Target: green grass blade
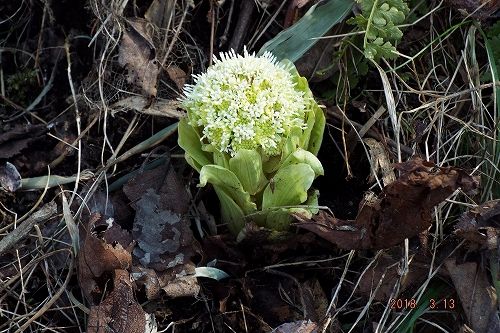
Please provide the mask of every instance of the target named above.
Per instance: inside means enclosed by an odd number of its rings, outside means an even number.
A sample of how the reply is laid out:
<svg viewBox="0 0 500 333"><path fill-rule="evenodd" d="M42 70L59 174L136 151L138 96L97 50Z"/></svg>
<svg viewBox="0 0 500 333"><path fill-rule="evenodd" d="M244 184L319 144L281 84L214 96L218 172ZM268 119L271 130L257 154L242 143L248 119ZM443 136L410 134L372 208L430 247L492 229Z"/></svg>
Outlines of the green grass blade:
<svg viewBox="0 0 500 333"><path fill-rule="evenodd" d="M354 3L354 0L331 0L320 6L316 5L312 6L302 18L298 22L287 29L281 32L261 48L258 54L261 55L265 52L269 51L280 60L284 59L288 59L293 62L297 60L315 44L319 40L311 38L321 37L331 29L336 24L342 21L350 11Z"/></svg>
<svg viewBox="0 0 500 333"><path fill-rule="evenodd" d="M500 88L496 86L500 80L499 69L496 65L496 61L491 43L482 29L478 29L483 37L485 47L487 52L488 60L492 77L494 83L493 88L494 93L493 96L496 108L494 116L494 119L496 130L493 134L492 151L494 157L493 162L494 165L500 165L500 143L497 141L500 140ZM497 170L493 167L487 183L484 187L483 197L483 201L485 201L491 190L492 192L492 197L496 198L500 197L500 187Z"/></svg>

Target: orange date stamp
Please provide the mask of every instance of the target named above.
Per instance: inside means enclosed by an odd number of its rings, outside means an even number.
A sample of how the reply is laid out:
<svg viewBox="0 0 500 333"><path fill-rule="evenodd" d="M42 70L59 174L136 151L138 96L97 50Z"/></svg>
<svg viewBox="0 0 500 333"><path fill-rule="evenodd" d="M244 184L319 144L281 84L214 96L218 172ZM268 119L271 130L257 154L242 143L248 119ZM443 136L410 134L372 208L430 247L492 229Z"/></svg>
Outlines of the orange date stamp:
<svg viewBox="0 0 500 333"><path fill-rule="evenodd" d="M416 299L412 298L395 298L390 300L389 305L391 309L398 310L411 310L416 308L419 304ZM434 310L454 310L457 303L454 298L444 298L442 299L429 299L428 303L427 305L429 309Z"/></svg>

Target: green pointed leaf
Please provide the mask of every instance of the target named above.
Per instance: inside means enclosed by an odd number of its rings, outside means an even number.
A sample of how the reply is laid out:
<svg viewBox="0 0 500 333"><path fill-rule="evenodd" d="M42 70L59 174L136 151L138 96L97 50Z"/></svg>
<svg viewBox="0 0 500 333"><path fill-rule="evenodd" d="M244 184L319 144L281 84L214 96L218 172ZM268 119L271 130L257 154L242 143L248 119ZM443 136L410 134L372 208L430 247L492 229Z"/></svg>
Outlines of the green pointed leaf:
<svg viewBox="0 0 500 333"><path fill-rule="evenodd" d="M185 153L185 159L189 165L195 169L198 173L201 171L202 165L201 165L194 160L188 153Z"/></svg>
<svg viewBox="0 0 500 333"><path fill-rule="evenodd" d="M188 120L184 118L179 121L178 130L178 144L197 164L203 166L207 164L212 164L211 156L202 150L202 145L199 134L197 132L192 126L188 124Z"/></svg>
<svg viewBox="0 0 500 333"><path fill-rule="evenodd" d="M218 165L227 169L229 169L229 158L228 154L215 150L213 153L214 164Z"/></svg>
<svg viewBox="0 0 500 333"><path fill-rule="evenodd" d="M229 195L223 189L223 187L213 186L219 199L221 207L221 218L224 223L227 223L228 227L232 234L237 235L243 228L245 224L245 215L242 210Z"/></svg>
<svg viewBox="0 0 500 333"><path fill-rule="evenodd" d="M220 188L240 207L244 214L248 214L256 210L256 205L251 200L249 193L244 190L242 185L235 174L231 171L223 167L216 165L204 165L200 172L200 187L204 187L208 183L209 183Z"/></svg>
<svg viewBox="0 0 500 333"><path fill-rule="evenodd" d="M279 60L286 59L290 59L293 63L297 60L315 44L318 40L314 38L323 36L336 24L342 21L350 11L353 5L353 0L331 0L319 6L313 5L299 21L287 29L281 32L275 37L264 45L258 53L260 55L267 51L272 52Z"/></svg>
<svg viewBox="0 0 500 333"><path fill-rule="evenodd" d="M308 164L302 163L293 164L280 168L276 174L265 189L263 193L262 209L285 206L296 205L300 204L307 200L307 192L313 182L315 174L312 168Z"/></svg>
<svg viewBox="0 0 500 333"><path fill-rule="evenodd" d="M319 106L316 105L313 107L315 115L315 121L310 134L310 138L308 144L307 150L311 152L312 154L317 155L320 149L322 143L326 121L323 111Z"/></svg>
<svg viewBox="0 0 500 333"><path fill-rule="evenodd" d="M266 184L267 180L263 172L263 169L261 155L256 151L243 149L234 154L236 155L229 160L229 168L237 177L241 183L244 190L253 195L262 190Z"/></svg>
<svg viewBox="0 0 500 333"><path fill-rule="evenodd" d="M312 153L303 149L299 149L293 153L283 162L282 167L289 165L297 164L302 163L309 165L315 173L315 178L320 175L324 175L324 170L322 165L318 158Z"/></svg>

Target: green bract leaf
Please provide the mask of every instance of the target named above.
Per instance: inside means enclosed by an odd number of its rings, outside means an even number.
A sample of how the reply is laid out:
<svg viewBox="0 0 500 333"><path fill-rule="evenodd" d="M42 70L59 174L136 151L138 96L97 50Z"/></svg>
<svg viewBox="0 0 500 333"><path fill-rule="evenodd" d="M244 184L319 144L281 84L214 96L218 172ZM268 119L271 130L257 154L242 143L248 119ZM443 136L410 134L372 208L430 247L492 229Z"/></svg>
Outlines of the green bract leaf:
<svg viewBox="0 0 500 333"><path fill-rule="evenodd" d="M263 172L262 161L260 154L256 151L243 149L238 151L234 157L229 160L229 168L237 177L241 183L244 190L253 195L262 190L266 184L267 180Z"/></svg>
<svg viewBox="0 0 500 333"><path fill-rule="evenodd" d="M302 163L309 165L315 173L315 178L320 175L324 175L324 170L320 161L315 155L310 152L303 149L299 149L294 152L283 162L282 167L289 165L297 164Z"/></svg>
<svg viewBox="0 0 500 333"><path fill-rule="evenodd" d="M229 169L229 158L228 154L215 150L213 153L214 164L218 165L227 169Z"/></svg>
<svg viewBox="0 0 500 333"><path fill-rule="evenodd" d="M242 210L228 194L221 188L223 187L215 186L214 187L220 202L221 206L221 217L223 222L227 224L229 229L233 234L237 235L242 228L244 227L245 223L245 219L244 214Z"/></svg>
<svg viewBox="0 0 500 333"><path fill-rule="evenodd" d="M218 187L221 189L240 207L244 214L248 214L256 210L256 205L251 201L249 193L244 190L243 187L235 174L231 171L223 167L216 165L204 165L200 172L200 187L204 187L208 183Z"/></svg>
<svg viewBox="0 0 500 333"><path fill-rule="evenodd" d="M210 155L202 150L202 145L199 134L197 132L192 126L188 124L188 120L184 118L179 121L178 130L178 143L181 148L183 148L193 161L195 161L197 166L202 166L213 163L210 157Z"/></svg>
<svg viewBox="0 0 500 333"><path fill-rule="evenodd" d="M320 149L322 143L323 137L326 121L325 116L322 109L318 106L314 104L313 108L315 115L315 121L313 126L311 130L310 137L308 143L307 150L311 152L312 154L317 155Z"/></svg>
<svg viewBox="0 0 500 333"><path fill-rule="evenodd" d="M275 207L298 205L307 200L307 192L314 180L315 174L310 165L303 163L298 163L285 166L279 169L268 185L265 189L263 194L262 209L274 208Z"/></svg>

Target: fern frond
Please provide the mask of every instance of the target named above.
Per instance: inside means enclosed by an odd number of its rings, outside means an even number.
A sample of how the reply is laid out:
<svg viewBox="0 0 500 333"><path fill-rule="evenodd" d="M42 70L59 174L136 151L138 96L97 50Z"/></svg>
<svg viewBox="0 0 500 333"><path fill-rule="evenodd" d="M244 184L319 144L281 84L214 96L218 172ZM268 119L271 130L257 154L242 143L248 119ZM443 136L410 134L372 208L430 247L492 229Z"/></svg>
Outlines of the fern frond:
<svg viewBox="0 0 500 333"><path fill-rule="evenodd" d="M403 35L402 31L396 25L403 23L409 11L406 1L402 0L355 0L359 3L362 13L346 21L350 24L355 25L361 30L365 31L363 46L365 57L377 61L381 58L392 59L397 58L396 50L393 43L400 40Z"/></svg>

